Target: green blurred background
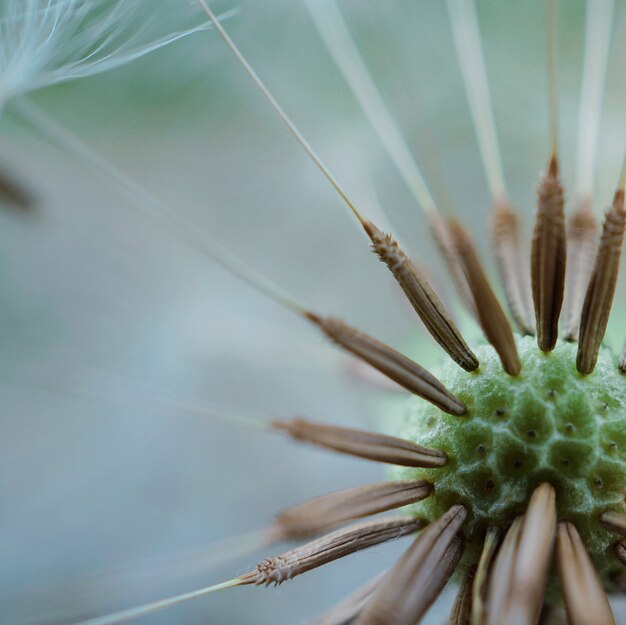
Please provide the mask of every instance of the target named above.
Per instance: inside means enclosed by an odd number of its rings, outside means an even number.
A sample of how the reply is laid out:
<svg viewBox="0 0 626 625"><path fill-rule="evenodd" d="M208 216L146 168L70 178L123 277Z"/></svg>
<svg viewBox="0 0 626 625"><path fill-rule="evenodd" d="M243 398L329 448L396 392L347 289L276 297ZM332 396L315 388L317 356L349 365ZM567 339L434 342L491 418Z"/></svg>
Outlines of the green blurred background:
<svg viewBox="0 0 626 625"><path fill-rule="evenodd" d="M0 121L0 164L34 191L38 207L32 216L0 211L0 511L0 615L3 623L66 623L230 578L278 548L251 552L223 565L210 544L264 526L280 508L330 490L380 479L380 467L294 446L276 436L159 404L220 405L285 417L297 414L324 421L392 428L401 410L403 395L386 395L354 378L349 362L303 322L250 289L140 213L104 175L26 127L8 110ZM434 367L442 354L425 334L337 196L291 138L214 33L204 31L113 72L38 92L31 99L193 224L315 309L335 314ZM367 215L378 215L381 207L411 253L423 264L462 318L423 219L326 52L302 3L291 0L239 1L212 4L216 10L239 8L226 27L281 103ZM474 233L484 257L491 261L486 223L490 202L443 3L438 0L341 0L340 6L355 38L439 201L453 203ZM498 129L511 196L530 228L536 183L548 151L542 1L478 3ZM145 618L144 623L302 623L380 571L403 549L401 544L376 548L272 590L237 589ZM621 0L617 2L599 154L596 211L609 202L619 174L625 142L626 10ZM563 179L572 190L584 24L584 2L569 1L561 7L560 109ZM610 340L619 349L626 316L623 279L611 321ZM443 623L446 611L435 606L428 622ZM470 320L461 318L468 335L480 336Z"/></svg>

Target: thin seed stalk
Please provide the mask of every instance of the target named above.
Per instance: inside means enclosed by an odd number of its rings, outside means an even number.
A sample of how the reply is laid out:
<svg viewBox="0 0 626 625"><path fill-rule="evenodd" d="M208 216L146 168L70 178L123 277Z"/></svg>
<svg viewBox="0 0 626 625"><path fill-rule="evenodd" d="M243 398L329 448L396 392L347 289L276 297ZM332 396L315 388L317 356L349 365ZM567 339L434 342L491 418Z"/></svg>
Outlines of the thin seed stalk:
<svg viewBox="0 0 626 625"><path fill-rule="evenodd" d="M277 556L265 559L253 570L239 577L240 585L278 585L296 576L356 552L418 531L425 523L422 519L410 517L400 517L379 521L372 521L355 525L339 530Z"/></svg>
<svg viewBox="0 0 626 625"><path fill-rule="evenodd" d="M626 223L626 212L624 208L624 189L619 189L615 194L612 207L606 212L602 235L593 272L587 290L581 316L578 351L576 364L578 371L584 374L591 373L595 367L599 351L606 329L616 286Z"/></svg>
<svg viewBox="0 0 626 625"><path fill-rule="evenodd" d="M433 375L413 361L386 345L361 332L339 320L331 317L323 317L311 312L306 312L307 318L318 326L333 342L369 364L394 381L413 393L425 399L445 412L452 415L461 416L467 411L465 405L447 390Z"/></svg>
<svg viewBox="0 0 626 625"><path fill-rule="evenodd" d="M552 156L546 173L541 179L539 184L536 216L531 248L531 281L536 323L538 347L543 351L551 351L555 347L558 336L558 323L563 300L566 263L566 237L564 221L564 196L558 173L558 164L556 156Z"/></svg>
<svg viewBox="0 0 626 625"><path fill-rule="evenodd" d="M467 281L471 291L481 327L485 335L500 357L504 370L510 375L515 376L519 374L522 367L511 326L495 295L487 278L468 230L457 221L450 220L450 232L456 250L463 267Z"/></svg>
<svg viewBox="0 0 626 625"><path fill-rule="evenodd" d="M373 223L367 221L362 225L372 242L372 249L387 266L403 290L411 304L431 335L456 363L467 371L473 371L477 369L479 364L477 359L468 346L440 300L427 281L392 237L378 229Z"/></svg>
<svg viewBox="0 0 626 625"><path fill-rule="evenodd" d="M597 220L586 205L571 215L568 222L567 235L568 262L567 267L562 318L564 323L563 338L568 341L575 341L578 337L581 315L586 291L592 274L597 248Z"/></svg>
<svg viewBox="0 0 626 625"><path fill-rule="evenodd" d="M294 439L300 441L338 452L371 460L395 465L419 468L437 468L445 466L448 461L447 455L442 451L421 446L407 440L391 436L351 428L315 423L302 419L293 419L289 421L276 421L271 424L273 428L285 432Z"/></svg>
<svg viewBox="0 0 626 625"><path fill-rule="evenodd" d="M532 303L530 289L530 281L527 264L522 246L519 215L507 204L499 203L494 206L492 217L492 239L496 261L502 285L511 315L520 332L527 335L533 335L535 331L532 315Z"/></svg>

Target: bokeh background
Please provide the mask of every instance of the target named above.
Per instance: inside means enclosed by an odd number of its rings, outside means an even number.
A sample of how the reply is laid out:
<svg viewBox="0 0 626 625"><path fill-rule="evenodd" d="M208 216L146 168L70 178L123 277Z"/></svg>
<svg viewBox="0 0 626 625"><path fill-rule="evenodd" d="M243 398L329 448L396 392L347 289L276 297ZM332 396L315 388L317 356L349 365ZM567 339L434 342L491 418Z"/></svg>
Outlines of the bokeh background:
<svg viewBox="0 0 626 625"><path fill-rule="evenodd" d="M302 321L248 287L138 211L128 197L103 174L22 123L9 107L0 119L0 164L30 189L38 201L32 215L0 210L0 621L12 625L68 623L230 578L281 547L243 553L226 562L225 555L243 551L251 531L266 525L278 509L324 492L382 478L381 467L296 446L274 435L204 413L221 405L223 416L248 411L279 417L302 415L317 420L391 429L400 418L403 397L358 380L346 359ZM273 114L214 32L204 31L111 73L36 92L31 99L202 231L316 310L332 312L433 367L441 357L336 195ZM226 26L265 81L367 215L384 214L412 254L428 269L473 339L480 334L459 308L429 237L424 220L326 52L300 0L239 0L213 3L216 10L239 9ZM443 3L438 0L341 0L340 6L356 40L439 201L454 205L473 230L485 259L491 256L486 224L490 202ZM542 2L478 2L495 111L511 196L531 224L535 185L548 151ZM392 543L305 575L275 590L236 589L144 618L141 623L303 623L387 566L404 546ZM626 135L626 6L617 2L598 163L596 211L610 201L621 164ZM584 2L562 2L560 48L561 142L564 184L572 189L584 23ZM626 318L623 279L609 335L619 349ZM443 623L447 613L439 603L428 622Z"/></svg>

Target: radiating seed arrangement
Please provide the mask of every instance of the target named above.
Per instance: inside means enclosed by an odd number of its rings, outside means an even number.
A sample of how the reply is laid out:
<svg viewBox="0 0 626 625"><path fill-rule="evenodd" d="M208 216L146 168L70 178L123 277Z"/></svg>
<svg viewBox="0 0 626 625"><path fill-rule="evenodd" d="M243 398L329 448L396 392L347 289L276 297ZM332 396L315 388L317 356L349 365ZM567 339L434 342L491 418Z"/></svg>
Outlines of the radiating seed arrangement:
<svg viewBox="0 0 626 625"><path fill-rule="evenodd" d="M361 213L246 60L204 0L197 0L215 29L285 125L339 195L366 234L376 256L385 263L429 333L451 360L437 377L406 356L349 325L301 305L234 259L219 259L229 270L311 323L340 348L367 363L418 398L398 437L297 419L267 422L267 427L301 442L395 467L403 478L351 488L313 499L279 513L267 531L268 541L305 540L310 541L262 561L247 573L220 584L89 621L90 625L119 623L221 590L248 585L275 585L357 551L419 532L397 563L314 622L320 625L416 625L454 575L460 587L448 622L453 625L536 625L562 598L570 625L608 625L615 623L606 594L623 590L626 584L626 504L626 379L626 354L618 361L602 343L615 293L626 222L624 203L625 164L599 238L589 196L578 204L568 223L557 147L556 48L557 36L556 1L547 0L550 137L547 167L538 184L534 226L529 255L521 235L521 217L511 204L506 190L473 0L447 0L452 30L493 203L491 222L494 256L515 331L490 282L469 231L460 219L441 216L334 3L307 3L324 42L417 202L424 208L429 225L463 303L479 324L488 343L471 350L434 289L396 240ZM29 201L0 177L0 191L22 206ZM600 33L611 36L611 3L604 2ZM403 515L351 523L358 519L406 507ZM585 71L595 76L606 68L589 61ZM142 192L157 215L161 205ZM584 118L599 118L598 104ZM595 43L586 40L586 54Z"/></svg>

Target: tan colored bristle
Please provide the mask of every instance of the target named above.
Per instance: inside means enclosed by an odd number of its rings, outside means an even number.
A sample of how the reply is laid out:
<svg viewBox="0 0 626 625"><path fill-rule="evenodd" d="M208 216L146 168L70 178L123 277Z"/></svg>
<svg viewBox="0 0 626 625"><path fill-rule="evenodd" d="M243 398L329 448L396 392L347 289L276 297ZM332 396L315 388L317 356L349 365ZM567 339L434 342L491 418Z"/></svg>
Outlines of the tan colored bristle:
<svg viewBox="0 0 626 625"><path fill-rule="evenodd" d="M278 585L296 576L361 550L416 532L424 525L424 520L411 517L399 517L358 524L339 530L277 556L263 560L254 570L239 577L240 585Z"/></svg>
<svg viewBox="0 0 626 625"><path fill-rule="evenodd" d="M513 333L507 318L496 297L486 276L471 237L467 229L455 220L450 220L450 231L453 243L463 267L468 284L472 293L480 324L486 337L498 353L504 369L509 375L516 376L521 372L521 362L519 358Z"/></svg>
<svg viewBox="0 0 626 625"><path fill-rule="evenodd" d="M602 524L608 529L626 538L626 515L617 512L607 511L601 515L600 519Z"/></svg>
<svg viewBox="0 0 626 625"><path fill-rule="evenodd" d="M494 527L490 527L487 531L477 570L473 580L472 595L472 625L484 625L486 621L485 601L490 570L495 558L496 552L501 540L501 529Z"/></svg>
<svg viewBox="0 0 626 625"><path fill-rule="evenodd" d="M507 625L511 624L534 625L538 620L543 601L548 570L555 538L556 520L555 491L549 484L543 484L534 491L526 513L517 519L507 534L491 572L487 605L487 625Z"/></svg>
<svg viewBox="0 0 626 625"><path fill-rule="evenodd" d="M322 330L331 340L344 349L368 363L407 390L425 399L447 413L461 417L466 411L465 405L455 397L428 371L397 351L337 319L330 317L323 317L311 312L307 312L306 316Z"/></svg>
<svg viewBox="0 0 626 625"><path fill-rule="evenodd" d="M467 371L473 371L477 369L479 364L477 359L466 343L438 297L410 259L391 236L378 229L373 223L365 221L364 228L371 240L373 250L387 266L403 290L418 315L431 335L456 363Z"/></svg>
<svg viewBox="0 0 626 625"><path fill-rule="evenodd" d="M384 578L388 571L386 571L367 583L331 609L321 616L312 621L309 625L351 625L364 607Z"/></svg>
<svg viewBox="0 0 626 625"><path fill-rule="evenodd" d="M375 461L402 466L421 468L436 468L445 466L448 462L447 455L442 451L423 447L401 438L349 428L315 423L301 419L295 419L288 421L276 421L271 424L273 428L284 431L297 440L339 452Z"/></svg>
<svg viewBox="0 0 626 625"><path fill-rule="evenodd" d="M612 207L606 212L602 235L593 272L587 290L581 316L578 351L576 364L578 371L584 374L591 373L595 367L599 351L606 329L616 286L626 223L626 212L624 208L624 190L619 188L615 195Z"/></svg>
<svg viewBox="0 0 626 625"><path fill-rule="evenodd" d="M424 480L407 480L405 481L392 481L351 488L324 495L300 504L286 510L277 515L272 528L278 535L288 539L297 539L321 533L348 521L399 508L419 501L429 496L432 491L432 485Z"/></svg>
<svg viewBox="0 0 626 625"><path fill-rule="evenodd" d="M568 619L570 625L615 625L615 621L606 595L598 578L591 560L574 525L570 523L563 522L558 525L557 538L557 557L559 573Z"/></svg>
<svg viewBox="0 0 626 625"><path fill-rule="evenodd" d="M616 556L622 565L626 566L626 544L623 542L619 542L615 545L614 549Z"/></svg>
<svg viewBox="0 0 626 625"><path fill-rule="evenodd" d="M524 253L521 239L519 215L507 204L500 203L494 207L491 220L494 251L501 282L512 318L522 334L532 335L536 332L534 327L527 258Z"/></svg>
<svg viewBox="0 0 626 625"><path fill-rule="evenodd" d="M568 262L567 267L562 317L564 326L562 334L565 340L574 341L578 338L582 309L586 291L592 274L597 248L597 221L587 205L573 213L568 222L567 235Z"/></svg>
<svg viewBox="0 0 626 625"><path fill-rule="evenodd" d="M395 625L415 625L437 597L454 570L462 554L463 543L457 535L466 517L466 511L462 506L458 505L453 507L437 521L432 523L426 528L389 572L357 619L356 625L381 625L391 623Z"/></svg>
<svg viewBox="0 0 626 625"><path fill-rule="evenodd" d="M471 292L460 261L452 243L447 222L437 213L432 213L428 215L430 231L436 244L445 263L460 300L473 317L478 320L478 316Z"/></svg>
<svg viewBox="0 0 626 625"><path fill-rule="evenodd" d="M475 570L474 566L470 568L463 577L453 607L450 617L448 621L448 625L470 625L470 618L472 610L472 587Z"/></svg>
<svg viewBox="0 0 626 625"><path fill-rule="evenodd" d="M550 351L555 347L558 336L558 323L563 300L566 262L566 237L564 221L564 202L563 191L558 174L558 162L556 156L552 156L547 171L539 182L536 217L531 248L531 281L536 323L538 347L543 351Z"/></svg>

